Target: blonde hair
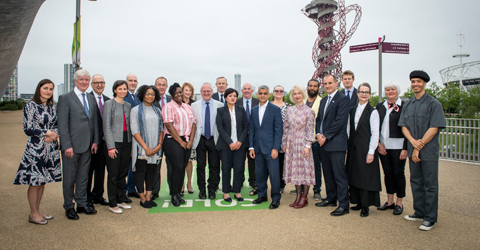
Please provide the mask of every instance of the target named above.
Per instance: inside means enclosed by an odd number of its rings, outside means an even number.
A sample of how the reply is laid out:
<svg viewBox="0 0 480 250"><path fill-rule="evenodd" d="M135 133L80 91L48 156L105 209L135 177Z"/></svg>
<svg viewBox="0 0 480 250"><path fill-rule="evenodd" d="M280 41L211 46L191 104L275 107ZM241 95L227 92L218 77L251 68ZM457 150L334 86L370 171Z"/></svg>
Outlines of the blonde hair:
<svg viewBox="0 0 480 250"><path fill-rule="evenodd" d="M302 96L304 101L305 100L307 99L307 93L304 87L299 85L295 85L295 87L294 85L290 92L290 97L289 95L290 100L292 103L296 103L296 102L293 96L293 90L298 90Z"/></svg>
<svg viewBox="0 0 480 250"><path fill-rule="evenodd" d="M194 90L194 88L192 84L187 82L185 82L182 86L182 88L181 86L183 92L185 87L189 87L190 88L192 92L192 97L191 95L190 99L193 99L194 95L195 95Z"/></svg>

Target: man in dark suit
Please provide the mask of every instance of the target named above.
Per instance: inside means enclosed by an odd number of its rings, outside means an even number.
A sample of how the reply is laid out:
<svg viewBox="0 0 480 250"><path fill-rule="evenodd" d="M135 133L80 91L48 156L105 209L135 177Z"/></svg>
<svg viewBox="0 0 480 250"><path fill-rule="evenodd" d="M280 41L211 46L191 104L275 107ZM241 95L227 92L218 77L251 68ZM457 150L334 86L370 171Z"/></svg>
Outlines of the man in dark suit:
<svg viewBox="0 0 480 250"><path fill-rule="evenodd" d="M347 148L347 141L348 139L346 129L350 106L348 97L342 94L337 91L338 83L337 79L332 75L327 75L324 79L324 88L328 95L321 100L317 118L316 119L316 126L317 140L320 145L321 161L324 174L327 196L325 200L314 205L319 206L336 206L338 200L339 204L336 210L330 214L334 216L340 216L349 213L348 180L345 163L345 156Z"/></svg>
<svg viewBox="0 0 480 250"><path fill-rule="evenodd" d="M62 165L64 206L66 218L75 220L79 218L77 213L95 214L97 212L93 206L87 202L87 193L88 175L90 167L91 153L96 154L98 147L99 137L96 102L93 96L86 93L90 82L90 75L88 71L84 70L79 70L74 73L74 78L75 86L74 90L64 94L59 97L58 106L58 128L59 132L62 157ZM75 212L73 200L77 203L77 211Z"/></svg>
<svg viewBox="0 0 480 250"><path fill-rule="evenodd" d="M126 78L128 92L124 100L130 103L132 109L139 104L140 104L140 102L136 96L135 91L137 87L138 83L138 80L135 74L128 74ZM128 173L126 184L124 188L125 196L126 198L125 203L130 203L132 202L130 198L129 197L141 198L140 197L135 186L135 174L132 170L132 169L131 158Z"/></svg>
<svg viewBox="0 0 480 250"><path fill-rule="evenodd" d="M247 114L247 118L250 119L251 109L259 104L259 100L253 97L252 98L253 90L251 83L245 83L243 86L241 91L243 95L243 97L237 100L236 104L244 108ZM248 166L249 176L248 180L249 184L253 189L250 193L251 196L257 194L256 186L255 173L255 159L251 158L249 154L249 150L250 149L246 148L246 153L248 160ZM248 135L245 144L249 145L248 139ZM244 168L243 171L244 174Z"/></svg>
<svg viewBox="0 0 480 250"><path fill-rule="evenodd" d="M213 99L221 102L224 104L226 103L224 94L228 85L227 80L225 77L221 76L216 79L216 84L215 84L217 88L217 92L212 95L212 97Z"/></svg>
<svg viewBox="0 0 480 250"><path fill-rule="evenodd" d="M262 85L258 88L257 96L259 97L259 105L253 108L250 118L249 135L249 151L250 157L255 159L256 173L258 193L258 198L251 202L254 204L259 204L263 202L268 201L267 196L267 179L270 174L271 192L271 197L272 201L269 208L274 209L279 207L281 198L280 189L280 180L279 167L278 150L280 149L283 131L283 123L280 108L268 102L268 99L270 95L268 86Z"/></svg>
<svg viewBox="0 0 480 250"><path fill-rule="evenodd" d="M153 105L161 109L162 111L163 106L167 104L171 100L171 96L166 94L166 90L168 89L168 82L166 78L162 76L158 77L155 81L155 86L159 91L160 95L160 99L158 102L154 102ZM162 161L160 161L157 165L157 167L155 171L154 186L152 193L152 200L156 199L159 195L161 180L160 172L161 168ZM168 158L166 158L165 154L163 154L163 158L165 159L167 167L167 181L169 181L169 177L171 172L170 164Z"/></svg>
<svg viewBox="0 0 480 250"><path fill-rule="evenodd" d="M356 106L358 98L357 90L353 85L354 80L355 80L353 71L347 70L342 73L342 81L344 88L340 93L344 94L345 95L349 98L350 102L350 107L352 107Z"/></svg>
<svg viewBox="0 0 480 250"><path fill-rule="evenodd" d="M104 188L105 175L106 157L106 145L103 139L103 104L107 101L111 99L103 94L105 87L105 81L103 76L99 74L96 74L92 76L91 88L92 86L93 91L88 94L92 95L95 98L98 110L97 115L97 124L99 132L99 137L100 143L96 154L92 154L91 158L89 176L88 175L87 198L87 202L93 202L94 204L109 205L108 200L103 198ZM91 188L93 183L93 189Z"/></svg>

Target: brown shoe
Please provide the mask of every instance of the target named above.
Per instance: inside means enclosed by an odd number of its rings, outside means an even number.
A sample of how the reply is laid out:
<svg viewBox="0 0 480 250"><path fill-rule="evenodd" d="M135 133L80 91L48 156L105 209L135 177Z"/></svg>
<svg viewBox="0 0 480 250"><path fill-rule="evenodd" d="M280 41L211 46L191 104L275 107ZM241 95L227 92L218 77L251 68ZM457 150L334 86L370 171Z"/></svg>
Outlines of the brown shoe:
<svg viewBox="0 0 480 250"><path fill-rule="evenodd" d="M294 207L295 208L302 208L308 206L308 200L307 195L301 195L301 199L300 200Z"/></svg>
<svg viewBox="0 0 480 250"><path fill-rule="evenodd" d="M293 207L300 201L301 195L301 194L297 194L295 201L291 204L288 206Z"/></svg>

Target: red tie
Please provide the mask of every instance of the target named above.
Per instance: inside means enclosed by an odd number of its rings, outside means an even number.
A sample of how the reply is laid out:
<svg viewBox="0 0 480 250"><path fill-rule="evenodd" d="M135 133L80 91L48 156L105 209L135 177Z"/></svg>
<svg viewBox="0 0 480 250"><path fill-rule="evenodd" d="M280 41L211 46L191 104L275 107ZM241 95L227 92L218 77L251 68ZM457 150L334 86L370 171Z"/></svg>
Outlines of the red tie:
<svg viewBox="0 0 480 250"><path fill-rule="evenodd" d="M388 105L388 109L392 108L393 107L394 107L394 111L397 112L399 111L399 108L397 104L393 103L391 103L387 101Z"/></svg>
<svg viewBox="0 0 480 250"><path fill-rule="evenodd" d="M162 95L161 100L162 98L161 103L161 107L163 110L164 104L165 106L164 98Z"/></svg>

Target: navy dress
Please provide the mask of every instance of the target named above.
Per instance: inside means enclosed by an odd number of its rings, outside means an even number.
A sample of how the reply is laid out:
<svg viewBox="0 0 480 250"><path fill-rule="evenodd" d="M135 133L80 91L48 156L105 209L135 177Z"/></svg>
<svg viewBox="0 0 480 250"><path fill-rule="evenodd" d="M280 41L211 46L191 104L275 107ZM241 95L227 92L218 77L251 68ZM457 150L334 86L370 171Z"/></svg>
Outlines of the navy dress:
<svg viewBox="0 0 480 250"><path fill-rule="evenodd" d="M33 100L25 105L24 110L23 125L24 131L28 138L25 151L23 156L13 184L24 184L32 186L37 186L61 181L61 169L59 153L59 146L57 140L49 143L43 141L48 130L53 130L58 134L57 125L57 121L56 106L51 106L40 104L36 104Z"/></svg>

